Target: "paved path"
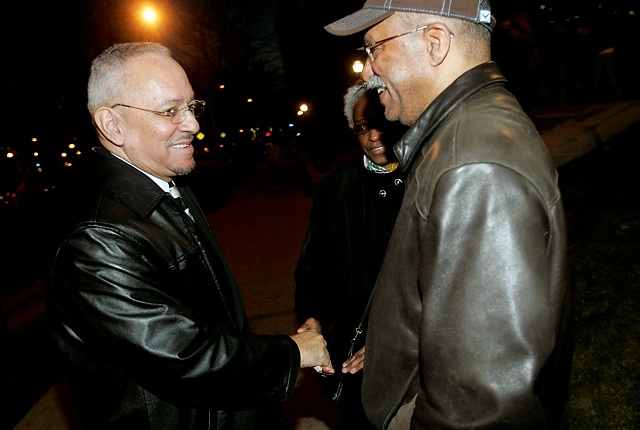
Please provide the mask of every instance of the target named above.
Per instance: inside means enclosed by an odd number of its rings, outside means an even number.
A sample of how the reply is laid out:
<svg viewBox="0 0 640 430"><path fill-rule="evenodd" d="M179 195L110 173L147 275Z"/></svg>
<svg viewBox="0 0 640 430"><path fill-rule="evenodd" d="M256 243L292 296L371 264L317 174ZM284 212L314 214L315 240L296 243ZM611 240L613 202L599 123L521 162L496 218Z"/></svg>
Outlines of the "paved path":
<svg viewBox="0 0 640 430"><path fill-rule="evenodd" d="M598 104L568 106L534 110L531 115L536 123L542 126L541 134L556 165L560 166L591 151L598 145L608 141L640 121L640 100L627 100ZM551 124L548 128L543 125Z"/></svg>
<svg viewBox="0 0 640 430"><path fill-rule="evenodd" d="M241 289L253 330L259 333L294 333L297 326L294 313L294 284L293 273L303 242L313 198L307 192L283 189L281 193L277 192L253 193L243 191L235 193L230 203L209 218ZM335 405L324 398L318 390L308 370L302 370L293 395L283 403L295 430L328 429L335 425L337 418Z"/></svg>

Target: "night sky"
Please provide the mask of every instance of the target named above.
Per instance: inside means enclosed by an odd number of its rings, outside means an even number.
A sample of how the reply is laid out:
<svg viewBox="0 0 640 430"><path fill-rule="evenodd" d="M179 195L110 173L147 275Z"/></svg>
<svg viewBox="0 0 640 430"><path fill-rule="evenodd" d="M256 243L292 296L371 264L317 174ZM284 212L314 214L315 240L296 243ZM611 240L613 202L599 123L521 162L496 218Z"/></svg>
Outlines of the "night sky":
<svg viewBox="0 0 640 430"><path fill-rule="evenodd" d="M75 0L64 2L44 2L36 5L26 2L12 3L12 14L6 14L1 31L3 36L5 59L1 74L2 88L0 94L3 118L10 124L2 146L28 139L35 134L48 134L65 140L69 136L85 133L90 129L89 117L85 107L85 89L90 60L100 51L113 42L143 38L133 8L142 2L127 0L98 0L84 1ZM301 0L287 0L289 17L280 23L280 34L289 39L281 43L289 52L282 55L286 58L296 57L285 69L295 78L288 81L294 91L300 94L308 93L309 97L345 83L332 77L345 65L340 63L341 55L359 45L362 36L339 38L326 34L322 26L359 7L363 0L331 0L318 3ZM191 13L198 13L198 5L206 0L185 0L181 2L159 0L152 3L174 7L189 7ZM501 10L513 7L514 1L493 0L494 11L498 17ZM278 1L243 1L254 8L264 5L277 6ZM638 0L609 0L605 3L610 7L615 4L638 5ZM557 1L568 10L572 4L585 5L596 3L588 1ZM272 11L264 14L267 27L276 13ZM181 16L177 13L169 17L178 23ZM177 35L178 30L167 32ZM520 6L528 2L517 2Z"/></svg>

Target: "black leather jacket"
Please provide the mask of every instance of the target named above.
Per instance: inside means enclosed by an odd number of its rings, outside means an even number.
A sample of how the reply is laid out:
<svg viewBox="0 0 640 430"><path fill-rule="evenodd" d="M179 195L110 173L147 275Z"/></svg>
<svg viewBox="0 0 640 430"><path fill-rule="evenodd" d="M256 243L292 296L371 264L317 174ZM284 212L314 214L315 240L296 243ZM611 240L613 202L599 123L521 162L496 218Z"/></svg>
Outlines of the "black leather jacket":
<svg viewBox="0 0 640 430"><path fill-rule="evenodd" d="M87 187L88 193L74 196L82 202L73 210L79 218L60 245L54 260L47 304L52 327L61 351L68 364L68 375L80 413L88 420L88 428L141 429L230 429L265 428L265 423L281 429L288 426L278 402L292 392L300 366L299 350L292 339L284 335L260 335L250 332L242 300L234 279L202 212L189 188L179 188L195 219L195 225L172 198L141 172L100 148L93 171L99 179Z"/></svg>
<svg viewBox="0 0 640 430"><path fill-rule="evenodd" d="M566 405L571 358L570 295L565 281L566 227L556 171L540 136L513 96L504 88L505 80L496 64L490 61L463 74L428 107L394 148L403 169L408 171L405 195L376 286L369 325L362 397L367 415L377 428L385 428L401 406L416 398L411 428L429 429L496 428L532 429L559 428Z"/></svg>

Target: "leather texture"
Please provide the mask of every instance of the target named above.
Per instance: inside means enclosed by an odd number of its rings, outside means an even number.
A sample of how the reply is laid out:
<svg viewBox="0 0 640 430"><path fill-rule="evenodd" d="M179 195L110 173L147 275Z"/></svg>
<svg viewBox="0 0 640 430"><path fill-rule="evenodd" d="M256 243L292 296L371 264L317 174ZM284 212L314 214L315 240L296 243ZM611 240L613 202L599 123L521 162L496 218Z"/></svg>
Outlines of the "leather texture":
<svg viewBox="0 0 640 430"><path fill-rule="evenodd" d="M85 183L83 193L74 197L82 204L67 215L76 217L53 259L52 280L47 291L48 311L53 331L67 366L67 375L78 407L91 429L239 429L264 428L265 422L277 428L287 428L288 424L280 407L280 401L292 393L300 365L299 351L294 341L286 335L259 335L251 332L237 285L202 211L189 188L180 187L181 195L191 209L195 222L191 221L175 200L139 171L100 148L95 151L95 164L90 171L97 176L97 181Z"/></svg>
<svg viewBox="0 0 640 430"><path fill-rule="evenodd" d="M410 428L506 428L529 429L559 428L565 411L572 354L570 292L566 280L566 225L556 171L539 133L511 94L504 88L506 81L495 63L489 61L467 72L440 94L394 148L407 175L405 197L393 231L377 284L370 317L363 385L364 409L376 428L386 428L399 408L417 396Z"/></svg>

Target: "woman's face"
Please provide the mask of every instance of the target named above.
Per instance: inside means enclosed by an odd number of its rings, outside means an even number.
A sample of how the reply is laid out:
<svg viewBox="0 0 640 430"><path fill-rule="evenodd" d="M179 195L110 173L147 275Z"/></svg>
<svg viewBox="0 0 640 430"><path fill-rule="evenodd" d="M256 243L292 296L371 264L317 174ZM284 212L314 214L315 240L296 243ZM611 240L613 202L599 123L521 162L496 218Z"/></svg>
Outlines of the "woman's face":
<svg viewBox="0 0 640 430"><path fill-rule="evenodd" d="M377 165L383 166L389 163L392 154L391 147L395 142L390 142L388 147L382 137L385 133L385 129L388 123L384 117L384 107L376 100L370 100L365 93L354 105L353 111L354 127L360 144L366 156L372 160Z"/></svg>

